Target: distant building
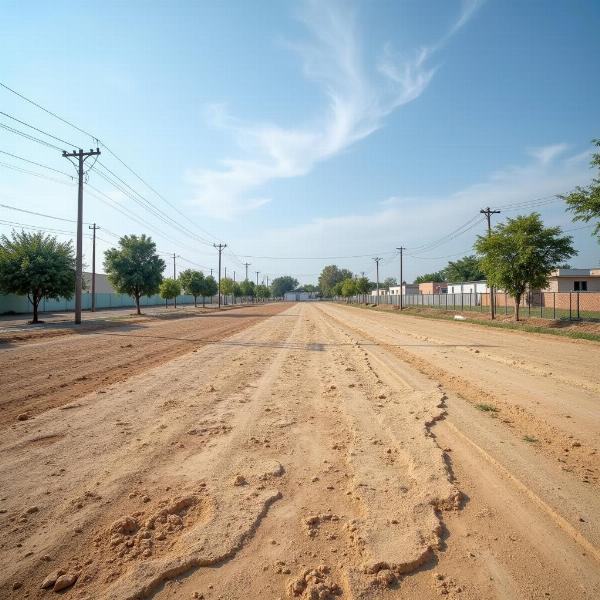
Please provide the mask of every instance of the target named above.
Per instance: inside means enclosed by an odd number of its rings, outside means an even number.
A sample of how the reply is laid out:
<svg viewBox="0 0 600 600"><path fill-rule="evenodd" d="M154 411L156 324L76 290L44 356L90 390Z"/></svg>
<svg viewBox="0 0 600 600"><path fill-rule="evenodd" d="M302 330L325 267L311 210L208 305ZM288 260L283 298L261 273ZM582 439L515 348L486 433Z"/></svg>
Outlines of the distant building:
<svg viewBox="0 0 600 600"><path fill-rule="evenodd" d="M463 282L447 283L447 294L454 294L485 293L489 293L490 289L487 284L487 281L483 280L479 281Z"/></svg>
<svg viewBox="0 0 600 600"><path fill-rule="evenodd" d="M600 291L600 268L592 269L557 269L550 275L548 286L542 291L551 292L569 292L576 291L580 292L593 291L597 292Z"/></svg>
<svg viewBox="0 0 600 600"><path fill-rule="evenodd" d="M447 293L448 289L448 284L445 282L426 282L418 284L419 292L422 294L436 294Z"/></svg>
<svg viewBox="0 0 600 600"><path fill-rule="evenodd" d="M318 299L318 292L308 292L304 291L300 292L293 291L284 293L284 301L289 302L294 302L314 300Z"/></svg>
<svg viewBox="0 0 600 600"><path fill-rule="evenodd" d="M96 273L95 278L95 293L111 293L116 294L117 292L113 287L108 280L107 275L103 273ZM82 293L91 293L92 287L92 273L88 272L83 272L84 289Z"/></svg>
<svg viewBox="0 0 600 600"><path fill-rule="evenodd" d="M403 295L415 295L420 293L419 285L415 284L406 284L406 283L401 286L391 286L389 289L389 294L394 296Z"/></svg>
<svg viewBox="0 0 600 600"><path fill-rule="evenodd" d="M374 296L387 296L389 293L387 289L381 288L379 290L375 289L370 292L369 295Z"/></svg>

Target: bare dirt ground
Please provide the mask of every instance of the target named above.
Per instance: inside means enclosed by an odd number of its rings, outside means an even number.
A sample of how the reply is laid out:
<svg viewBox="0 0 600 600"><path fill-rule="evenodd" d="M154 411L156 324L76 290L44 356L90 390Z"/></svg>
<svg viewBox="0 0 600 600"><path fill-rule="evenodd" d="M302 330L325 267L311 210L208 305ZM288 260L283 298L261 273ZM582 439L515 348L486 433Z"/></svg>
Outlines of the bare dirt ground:
<svg viewBox="0 0 600 600"><path fill-rule="evenodd" d="M325 303L288 306L211 344L195 343L171 360L107 381L93 392L69 382L77 390L66 405L56 408L42 378L36 383L47 397L34 418L9 425L0 441L0 598L152 598L259 599L516 598L592 599L600 597L600 517L598 448L600 444L600 345L393 315ZM82 353L79 369L84 367L87 346L75 346L78 336L47 341L62 344L62 354ZM140 339L135 330L108 341L117 356ZM36 342L0 351L3 371L0 390L2 400L8 391L3 368L11 352L44 347ZM21 382L35 396L34 371L25 360L11 368L22 371ZM52 352L43 367L47 376L63 358ZM120 360L104 363L107 377ZM131 354L144 361L141 347Z"/></svg>

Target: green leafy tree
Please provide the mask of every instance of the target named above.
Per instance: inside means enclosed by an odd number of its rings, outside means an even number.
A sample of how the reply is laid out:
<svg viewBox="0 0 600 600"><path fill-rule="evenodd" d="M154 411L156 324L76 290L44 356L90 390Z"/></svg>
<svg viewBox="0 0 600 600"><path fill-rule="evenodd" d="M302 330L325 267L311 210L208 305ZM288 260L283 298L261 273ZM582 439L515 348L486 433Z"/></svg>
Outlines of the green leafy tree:
<svg viewBox="0 0 600 600"><path fill-rule="evenodd" d="M301 292L305 292L314 293L319 291L319 287L315 285L311 284L304 284L296 289L296 291Z"/></svg>
<svg viewBox="0 0 600 600"><path fill-rule="evenodd" d="M4 235L0 238L0 292L26 295L32 305L33 313L32 323L38 323L38 309L40 301L44 298L71 298L75 290L75 259L71 242L60 242L54 237L48 236L41 232L35 233L17 232L13 231L10 239Z"/></svg>
<svg viewBox="0 0 600 600"><path fill-rule="evenodd" d="M234 282L233 291L233 296L237 298L242 296L242 289L240 283L236 282Z"/></svg>
<svg viewBox="0 0 600 600"><path fill-rule="evenodd" d="M256 297L259 298L268 298L271 296L271 292L269 288L265 285L259 285L257 286L256 287Z"/></svg>
<svg viewBox="0 0 600 600"><path fill-rule="evenodd" d="M168 300L175 298L181 293L181 286L180 282L176 279L170 278L166 278L159 284L159 292L161 297L165 299L165 302L168 307Z"/></svg>
<svg viewBox="0 0 600 600"><path fill-rule="evenodd" d="M205 298L208 297L212 298L218 291L218 285L215 279L212 275L204 276L202 287L201 294L203 302L203 307L205 307Z"/></svg>
<svg viewBox="0 0 600 600"><path fill-rule="evenodd" d="M255 283L249 280L245 280L240 283L240 287L243 297L252 298L256 296L256 289Z"/></svg>
<svg viewBox="0 0 600 600"><path fill-rule="evenodd" d="M450 261L443 272L445 275L446 281L452 282L475 281L479 281L486 278L485 272L482 269L478 258L474 255L466 256L456 261Z"/></svg>
<svg viewBox="0 0 600 600"><path fill-rule="evenodd" d="M429 273L421 275L415 278L414 282L415 284L433 282L445 282L445 271L438 271L440 272Z"/></svg>
<svg viewBox="0 0 600 600"><path fill-rule="evenodd" d="M336 284L341 284L345 278L352 278L352 273L346 269L341 269L335 265L327 265L322 271L319 277L319 286L321 293L324 297L330 297L338 294L335 294L340 291L339 285L336 289Z"/></svg>
<svg viewBox="0 0 600 600"><path fill-rule="evenodd" d="M194 305L197 306L197 297L201 295L203 289L204 275L199 271L188 269L180 272L179 279L181 286L185 293L194 296Z"/></svg>
<svg viewBox="0 0 600 600"><path fill-rule="evenodd" d="M369 280L365 277L361 277L356 280L356 294L367 294L371 291L371 286Z"/></svg>
<svg viewBox="0 0 600 600"><path fill-rule="evenodd" d="M538 212L525 216L518 216L496 226L489 235L478 236L474 247L480 256L481 267L488 274L488 284L505 290L515 299L515 320L519 321L519 308L522 297L527 289L542 289L547 286L550 273L564 260L577 254L572 245L572 237L562 235L561 227L545 227Z"/></svg>
<svg viewBox="0 0 600 600"><path fill-rule="evenodd" d="M144 234L138 236L133 234L124 236L118 241L118 248L111 248L105 252L104 267L109 281L117 292L132 296L136 301L137 314L141 314L140 309L140 296L145 295L150 296L157 293L162 279L162 273L165 267L165 261L159 257L156 251L156 246L152 239Z"/></svg>
<svg viewBox="0 0 600 600"><path fill-rule="evenodd" d="M346 278L341 284L340 291L342 296L347 298L353 296L357 293L356 288L357 290L357 280L350 278Z"/></svg>
<svg viewBox="0 0 600 600"><path fill-rule="evenodd" d="M389 288L397 285L397 281L396 278L392 277L387 277L380 285L381 288L385 289L389 289Z"/></svg>
<svg viewBox="0 0 600 600"><path fill-rule="evenodd" d="M592 156L591 166L599 168L599 176L593 179L591 184L587 187L577 187L569 195L558 196L565 201L567 205L567 210L574 214L573 220L586 222L595 221L593 232L598 238L600 244L600 153L594 153ZM600 139L595 139L591 141L596 147L600 148Z"/></svg>
<svg viewBox="0 0 600 600"><path fill-rule="evenodd" d="M222 278L220 282L220 290L221 294L226 295L233 295L234 286L234 282L232 278Z"/></svg>
<svg viewBox="0 0 600 600"><path fill-rule="evenodd" d="M296 289L298 285L298 281L294 277L288 276L282 276L274 279L271 284L271 291L273 297L283 297L286 292L292 291Z"/></svg>

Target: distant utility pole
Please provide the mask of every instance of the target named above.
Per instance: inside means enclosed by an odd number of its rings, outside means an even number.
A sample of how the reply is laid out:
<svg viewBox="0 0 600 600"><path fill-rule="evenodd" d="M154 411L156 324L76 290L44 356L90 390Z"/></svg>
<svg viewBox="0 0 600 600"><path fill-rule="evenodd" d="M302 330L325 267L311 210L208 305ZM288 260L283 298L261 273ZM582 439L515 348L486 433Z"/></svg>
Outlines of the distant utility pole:
<svg viewBox="0 0 600 600"><path fill-rule="evenodd" d="M256 284L258 287L259 283L259 273L261 272L257 271L256 272Z"/></svg>
<svg viewBox="0 0 600 600"><path fill-rule="evenodd" d="M213 276L213 268L211 268L210 271L211 272L210 275Z"/></svg>
<svg viewBox="0 0 600 600"><path fill-rule="evenodd" d="M403 285L403 253L404 247L398 247L397 250L399 250L400 254L400 289L400 310L404 309L403 308L403 290L404 292Z"/></svg>
<svg viewBox="0 0 600 600"><path fill-rule="evenodd" d="M372 259L375 261L376 265L376 280L377 298L377 302L375 303L379 304L379 261L383 259L380 257L376 257Z"/></svg>
<svg viewBox="0 0 600 600"><path fill-rule="evenodd" d="M268 288L269 286L269 277L267 274L266 279L266 284Z"/></svg>
<svg viewBox="0 0 600 600"><path fill-rule="evenodd" d="M95 285L95 265L96 243L96 230L101 228L94 223L90 227L89 225L89 229L93 230L93 238L92 261L92 281L91 285L92 287L91 292L92 296L91 311L95 312L96 308Z"/></svg>
<svg viewBox="0 0 600 600"><path fill-rule="evenodd" d="M220 285L221 281L221 256L223 249L227 247L227 244L223 244L213 244L214 247L218 249L219 256L218 261L218 306L220 310L221 304L221 289ZM212 274L212 268L211 270L211 276Z"/></svg>
<svg viewBox="0 0 600 600"><path fill-rule="evenodd" d="M245 280L248 281L248 266L251 266L251 264L246 262L247 263L243 263L245 267L245 273L246 271Z"/></svg>
<svg viewBox="0 0 600 600"><path fill-rule="evenodd" d="M173 280L175 280L177 279L176 274L176 253L173 253ZM177 306L176 301L177 303L177 299L175 295L174 302L174 308L178 307Z"/></svg>
<svg viewBox="0 0 600 600"><path fill-rule="evenodd" d="M227 278L227 268L225 265L224 270L224 278Z"/></svg>
<svg viewBox="0 0 600 600"><path fill-rule="evenodd" d="M501 210L491 210L489 206L484 209L479 210L481 214L485 214L487 221L488 236L491 235L491 215L496 214L500 214ZM490 286L490 301L491 319L493 320L495 317L495 297L494 290L493 286Z"/></svg>
<svg viewBox="0 0 600 600"><path fill-rule="evenodd" d="M85 160L91 156L97 156L101 154L97 147L95 151L91 148L89 152L85 152L81 149L69 153L63 150L62 156L69 159L76 158L78 162L77 166L78 170L78 203L77 226L76 268L75 303L75 324L81 324L82 296L82 283L83 223L83 184L84 172L83 168Z"/></svg>
<svg viewBox="0 0 600 600"><path fill-rule="evenodd" d="M236 281L236 272L234 269L233 274L233 280L235 284Z"/></svg>

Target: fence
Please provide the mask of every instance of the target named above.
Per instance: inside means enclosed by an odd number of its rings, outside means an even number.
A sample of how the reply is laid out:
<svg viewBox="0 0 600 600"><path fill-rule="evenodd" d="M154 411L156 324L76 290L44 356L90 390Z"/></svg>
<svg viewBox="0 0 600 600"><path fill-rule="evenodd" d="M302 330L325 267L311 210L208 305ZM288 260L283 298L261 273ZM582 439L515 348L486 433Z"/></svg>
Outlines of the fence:
<svg viewBox="0 0 600 600"><path fill-rule="evenodd" d="M581 320L600 321L600 292L529 292L521 299L520 310L520 316L548 319ZM367 295L355 296L347 300L353 303L366 303L390 305L399 307L401 297L403 307L422 307L464 312L469 311L475 311L483 313L489 313L491 309L490 305L491 293L473 293L443 294L417 294L377 296ZM514 300L507 293L494 293L495 309L496 314L513 315L515 307Z"/></svg>
<svg viewBox="0 0 600 600"><path fill-rule="evenodd" d="M135 307L135 302L132 297L124 294L110 293L96 293L96 310L115 308ZM0 314L20 313L24 314L32 312L32 306L26 296L10 295L0 295ZM61 298L57 300L51 299L42 299L39 305L39 312L52 312L73 311L75 307L74 297L69 300ZM140 300L140 307L152 306L165 305L165 300L158 295L142 296ZM252 302L272 301L272 299L266 300L262 299L238 298L231 296L222 296L222 304L228 305ZM179 295L177 299L177 305L187 305L195 303L192 295ZM92 297L91 293L82 293L82 310L90 310ZM204 298L207 304L218 304L218 296ZM202 297L198 297L198 304L202 305ZM173 305L172 298L168 304Z"/></svg>

